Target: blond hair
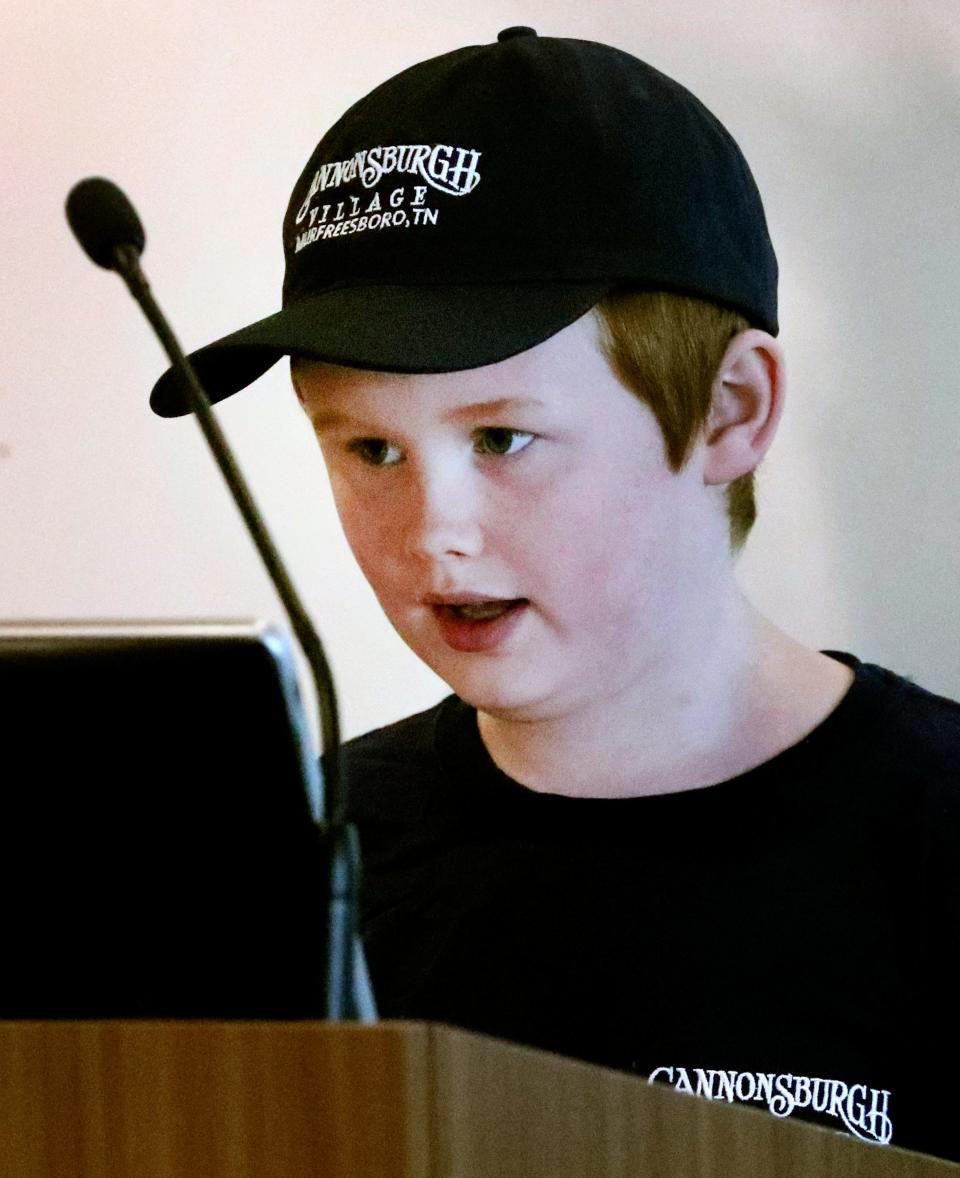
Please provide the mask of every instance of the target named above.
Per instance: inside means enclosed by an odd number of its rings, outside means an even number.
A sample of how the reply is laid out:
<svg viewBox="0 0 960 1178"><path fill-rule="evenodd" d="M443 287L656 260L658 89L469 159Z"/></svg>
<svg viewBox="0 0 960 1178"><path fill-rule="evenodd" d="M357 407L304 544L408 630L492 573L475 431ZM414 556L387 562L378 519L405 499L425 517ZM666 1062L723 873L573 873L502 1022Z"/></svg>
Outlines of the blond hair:
<svg viewBox="0 0 960 1178"><path fill-rule="evenodd" d="M712 385L730 339L751 325L741 314L694 297L660 291L626 290L605 297L594 310L601 327L601 346L620 378L654 413L664 438L667 460L671 470L677 474L684 466L710 415ZM753 471L732 480L725 489L731 553L736 557L745 543L756 516Z"/></svg>

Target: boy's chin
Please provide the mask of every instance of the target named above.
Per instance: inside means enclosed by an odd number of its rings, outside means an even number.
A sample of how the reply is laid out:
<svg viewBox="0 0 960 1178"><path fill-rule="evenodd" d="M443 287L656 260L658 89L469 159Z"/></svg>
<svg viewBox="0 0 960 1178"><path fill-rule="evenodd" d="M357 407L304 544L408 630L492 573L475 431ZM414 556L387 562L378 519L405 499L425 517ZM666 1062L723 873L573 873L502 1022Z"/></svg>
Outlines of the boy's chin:
<svg viewBox="0 0 960 1178"><path fill-rule="evenodd" d="M525 685L515 682L496 684L478 682L479 677L449 676L444 679L458 697L478 711L496 719L524 722L546 719L554 712L549 695L537 690L531 685Z"/></svg>
<svg viewBox="0 0 960 1178"><path fill-rule="evenodd" d="M545 666L532 666L525 660L488 659L484 654L458 653L438 649L430 644L416 641L401 633L407 645L461 700L480 711L498 719L524 721L543 719L555 714L555 689Z"/></svg>

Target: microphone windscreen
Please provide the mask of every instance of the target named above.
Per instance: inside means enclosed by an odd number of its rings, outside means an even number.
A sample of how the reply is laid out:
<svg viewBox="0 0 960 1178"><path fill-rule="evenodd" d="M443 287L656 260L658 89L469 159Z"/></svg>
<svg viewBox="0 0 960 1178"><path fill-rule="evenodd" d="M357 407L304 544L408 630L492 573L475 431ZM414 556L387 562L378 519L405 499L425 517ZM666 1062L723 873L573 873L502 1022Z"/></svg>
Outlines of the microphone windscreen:
<svg viewBox="0 0 960 1178"><path fill-rule="evenodd" d="M145 243L145 234L139 218L128 198L116 184L102 177L92 177L81 181L73 187L66 200L66 215L70 226L84 251L97 265L109 269L116 268L115 251L118 246L132 246L138 255L142 253Z"/></svg>

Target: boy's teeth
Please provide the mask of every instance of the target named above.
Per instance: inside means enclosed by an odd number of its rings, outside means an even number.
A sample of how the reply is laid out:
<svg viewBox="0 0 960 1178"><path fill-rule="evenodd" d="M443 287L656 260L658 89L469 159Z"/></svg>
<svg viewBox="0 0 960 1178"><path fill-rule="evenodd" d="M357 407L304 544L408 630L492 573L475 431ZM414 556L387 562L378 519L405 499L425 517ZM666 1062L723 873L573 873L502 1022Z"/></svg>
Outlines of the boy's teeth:
<svg viewBox="0 0 960 1178"><path fill-rule="evenodd" d="M489 602L454 606L450 607L457 615L470 620L483 620L498 616L506 612L512 603L508 602Z"/></svg>

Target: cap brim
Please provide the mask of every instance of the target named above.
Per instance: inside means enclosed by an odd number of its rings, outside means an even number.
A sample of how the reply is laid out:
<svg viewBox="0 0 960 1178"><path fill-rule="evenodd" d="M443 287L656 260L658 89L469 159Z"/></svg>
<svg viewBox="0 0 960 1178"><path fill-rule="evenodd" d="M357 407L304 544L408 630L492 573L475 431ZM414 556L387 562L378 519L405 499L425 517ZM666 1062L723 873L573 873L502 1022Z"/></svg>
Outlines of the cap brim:
<svg viewBox="0 0 960 1178"><path fill-rule="evenodd" d="M281 311L194 352L189 358L211 402L218 402L254 382L284 355L302 355L352 367L391 372L426 373L457 371L492 364L535 346L581 317L612 288L609 280L600 284L551 283L504 286L381 286L341 288L301 299ZM151 408L162 417L178 417L191 411L176 371L170 368L157 382L150 397Z"/></svg>

